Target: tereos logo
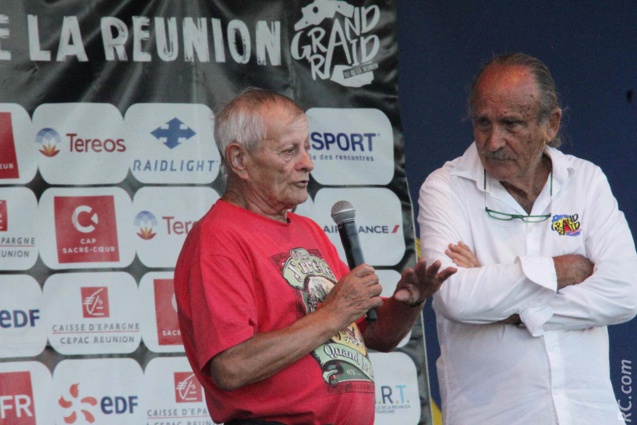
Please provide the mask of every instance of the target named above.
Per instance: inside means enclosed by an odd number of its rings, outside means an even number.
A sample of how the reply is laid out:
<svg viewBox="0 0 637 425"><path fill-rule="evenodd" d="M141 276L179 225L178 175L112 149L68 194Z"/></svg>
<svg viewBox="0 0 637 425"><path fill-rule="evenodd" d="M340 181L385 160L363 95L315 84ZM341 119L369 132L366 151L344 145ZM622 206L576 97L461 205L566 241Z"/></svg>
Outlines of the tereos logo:
<svg viewBox="0 0 637 425"><path fill-rule="evenodd" d="M380 48L380 38L372 32L380 19L380 8L376 5L357 8L344 1L334 0L317 0L302 8L302 17L294 26L296 33L292 40L290 49L293 59L306 61L310 66L313 79L330 80L347 87L359 87L370 84L374 78L373 71L379 67L374 59ZM332 23L329 27L324 23L327 19Z"/></svg>
<svg viewBox="0 0 637 425"><path fill-rule="evenodd" d="M60 134L55 130L51 128L43 128L37 133L36 138L36 142L42 146L39 152L48 157L53 157L57 155L60 151L58 147L62 142Z"/></svg>
<svg viewBox="0 0 637 425"><path fill-rule="evenodd" d="M136 216L134 220L134 225L140 230L136 233L140 238L144 240L148 240L152 239L157 235L154 231L155 226L157 226L157 221L155 217L151 212L147 211L140 211Z"/></svg>

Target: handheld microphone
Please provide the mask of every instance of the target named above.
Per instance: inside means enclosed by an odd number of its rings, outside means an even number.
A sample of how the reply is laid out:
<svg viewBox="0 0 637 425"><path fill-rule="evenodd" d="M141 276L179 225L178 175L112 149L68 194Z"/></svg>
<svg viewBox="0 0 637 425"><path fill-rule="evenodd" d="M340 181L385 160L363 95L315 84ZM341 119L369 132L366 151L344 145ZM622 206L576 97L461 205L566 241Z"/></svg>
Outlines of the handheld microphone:
<svg viewBox="0 0 637 425"><path fill-rule="evenodd" d="M355 222L355 210L350 202L346 201L338 201L333 206L331 210L331 217L338 226L339 233L350 269L352 269L359 265L364 263L364 259L358 237L358 234ZM377 319L377 315L375 309L370 309L366 314L367 321L373 321Z"/></svg>

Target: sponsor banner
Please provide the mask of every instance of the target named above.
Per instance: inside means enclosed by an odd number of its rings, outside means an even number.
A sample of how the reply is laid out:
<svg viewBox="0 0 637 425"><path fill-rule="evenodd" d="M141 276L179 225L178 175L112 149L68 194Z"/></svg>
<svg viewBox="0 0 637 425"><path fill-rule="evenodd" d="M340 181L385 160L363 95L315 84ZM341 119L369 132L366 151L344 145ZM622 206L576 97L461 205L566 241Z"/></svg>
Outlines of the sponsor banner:
<svg viewBox="0 0 637 425"><path fill-rule="evenodd" d="M56 424L53 412L53 399L50 395L53 387L51 372L40 362L26 361L28 362L14 362L0 363L0 423L4 425L52 425Z"/></svg>
<svg viewBox="0 0 637 425"><path fill-rule="evenodd" d="M134 231L129 237L134 240L137 254L142 263L148 267L171 268L175 266L180 251L186 236L192 227L210 208L219 197L216 191L207 187L143 187L136 192L133 201L133 210L135 214L133 221Z"/></svg>
<svg viewBox="0 0 637 425"><path fill-rule="evenodd" d="M128 160L131 172L136 179L144 183L163 184L201 184L212 183L218 175L220 167L220 155L215 143L213 134L214 124L214 115L208 106L199 104L134 104L127 110L125 118L126 134L131 146Z"/></svg>
<svg viewBox="0 0 637 425"><path fill-rule="evenodd" d="M151 360L145 368L142 392L142 410L146 416L144 422L148 425L182 424L203 425L214 425L207 409L201 385L195 376L186 357L177 357L163 358L159 357Z"/></svg>
<svg viewBox="0 0 637 425"><path fill-rule="evenodd" d="M346 261L345 255L337 226L331 216L331 208L337 202L343 200L349 201L356 211L355 220L358 230L358 235L365 262L374 266L393 266L402 260L406 250L402 211L400 201L394 192L384 188L337 189L325 188L318 191L313 202L313 206L310 211L305 205L301 208L321 226L332 242L337 248L342 259Z"/></svg>
<svg viewBox="0 0 637 425"><path fill-rule="evenodd" d="M110 353L130 353L137 349L141 341L141 332L140 317L146 313L139 309L137 284L130 274L122 272L97 272L95 273L59 273L48 278L44 285L45 315L47 319L48 337L52 347L59 353L67 355Z"/></svg>
<svg viewBox="0 0 637 425"><path fill-rule="evenodd" d="M54 380L53 396L51 398L55 400L55 408L54 419L56 424L104 424L137 425L144 423L144 413L141 409L141 385L143 374L140 365L134 360L126 358L111 359L92 359L64 360L57 365L53 374Z"/></svg>
<svg viewBox="0 0 637 425"><path fill-rule="evenodd" d="M17 184L26 184L33 180L37 170L37 165L36 150L34 150L31 119L25 109L21 106L17 104L7 103L0 103L0 185Z"/></svg>
<svg viewBox="0 0 637 425"><path fill-rule="evenodd" d="M44 192L40 200L39 210L38 233L41 244L40 254L45 264L53 269L70 268L86 268L125 267L131 263L135 254L133 240L133 221L131 217L131 198L120 188L110 188L51 188Z"/></svg>
<svg viewBox="0 0 637 425"><path fill-rule="evenodd" d="M312 175L320 184L341 186L348 185L386 185L392 180L395 168L393 130L389 119L382 111L375 109L346 109L312 108L307 111L310 134L310 154L316 167Z"/></svg>
<svg viewBox="0 0 637 425"><path fill-rule="evenodd" d="M173 283L173 272L149 272L142 277L139 286L140 305L145 313L141 318L142 322L142 334L143 342L149 350L158 353L184 352L180 329L178 323L177 308Z"/></svg>
<svg viewBox="0 0 637 425"><path fill-rule="evenodd" d="M50 184L67 185L115 184L123 181L127 174L127 154L129 143L124 136L122 115L114 105L103 103L70 103L66 104L42 104L34 111L33 124L36 134L35 139L39 154L39 170L45 180Z"/></svg>
<svg viewBox="0 0 637 425"><path fill-rule="evenodd" d="M36 222L33 217L37 211L38 205L35 195L30 189L22 187L8 187L0 190L0 270L27 270L34 266L38 257L38 240L36 236Z"/></svg>
<svg viewBox="0 0 637 425"><path fill-rule="evenodd" d="M0 318L8 336L24 332L25 341L44 331L51 345L20 347L20 358L32 357L54 373L54 390L34 380L33 391L47 390L48 415L36 411L36 423L139 423L197 425L213 423L201 409L201 401L186 364L176 318L172 280L176 258L187 233L218 198L225 186L213 133L214 112L247 86L264 87L292 97L309 115L311 154L315 163L307 201L295 210L316 219L345 258L330 210L335 201L348 200L356 207L360 238L366 261L377 268L387 294L399 279L399 270L415 260L412 214L405 177L397 93L395 4L353 0L192 1L188 3L159 0L144 4L131 0L91 3L71 0L64 2L6 2L0 13L0 182L8 190L0 189L0 275L5 280L20 272L34 279L21 286L18 300L0 308L10 311ZM420 322L399 349L413 353L419 378L426 374L417 358L424 358ZM13 423L25 423L26 398L4 399L1 411ZM39 304L31 301L40 285L42 320L33 312ZM427 403L422 406L422 423L430 423ZM419 379L421 400L428 398L428 388ZM2 356L12 355L17 348L0 346ZM384 401L396 401L397 388ZM375 372L384 367L371 362ZM142 364L149 374L142 377Z"/></svg>
<svg viewBox="0 0 637 425"><path fill-rule="evenodd" d="M44 350L47 340L46 324L43 320L43 301L42 292L39 285L35 279L28 275L0 275L0 341L0 358L36 357Z"/></svg>
<svg viewBox="0 0 637 425"><path fill-rule="evenodd" d="M416 425L420 422L421 410L416 365L408 355L400 352L393 352L389 353L371 353L370 355L376 371L376 412L375 425L393 424Z"/></svg>

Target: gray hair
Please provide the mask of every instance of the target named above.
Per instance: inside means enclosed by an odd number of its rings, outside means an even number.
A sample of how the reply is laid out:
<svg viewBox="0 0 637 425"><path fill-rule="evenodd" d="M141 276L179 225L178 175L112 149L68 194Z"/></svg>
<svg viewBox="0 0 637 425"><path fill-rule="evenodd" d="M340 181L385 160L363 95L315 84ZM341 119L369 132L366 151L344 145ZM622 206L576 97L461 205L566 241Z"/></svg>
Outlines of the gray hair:
<svg viewBox="0 0 637 425"><path fill-rule="evenodd" d="M538 109L538 122L544 123L555 109L560 107L558 94L555 82L547 66L540 60L532 56L522 53L515 53L496 56L480 68L471 86L468 102L469 116L474 116L475 89L476 85L480 78L489 67L498 65L515 67L515 66L527 68L534 77L539 92ZM558 148L562 143L561 128L553 139L547 145Z"/></svg>
<svg viewBox="0 0 637 425"><path fill-rule="evenodd" d="M303 111L292 99L268 90L254 87L248 87L222 108L215 118L215 124L214 133L215 141L223 159L223 166L226 161L226 147L232 143L237 143L252 151L256 149L262 141L268 137L267 132L268 127L264 115L264 111L277 104L282 106L294 114L303 115Z"/></svg>

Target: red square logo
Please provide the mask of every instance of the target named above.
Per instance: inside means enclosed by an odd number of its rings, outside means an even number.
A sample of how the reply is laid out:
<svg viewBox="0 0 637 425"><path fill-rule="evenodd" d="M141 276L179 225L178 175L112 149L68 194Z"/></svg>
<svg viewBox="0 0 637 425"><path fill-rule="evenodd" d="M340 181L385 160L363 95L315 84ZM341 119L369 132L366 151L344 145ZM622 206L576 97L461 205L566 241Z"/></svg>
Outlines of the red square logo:
<svg viewBox="0 0 637 425"><path fill-rule="evenodd" d="M81 196L73 197L55 196L54 201L55 227L59 263L106 262L119 261L119 251L114 200L113 196Z"/></svg>
<svg viewBox="0 0 637 425"><path fill-rule="evenodd" d="M24 371L18 372L10 372L0 373L0 423L4 425L36 425L35 409L30 372Z"/></svg>
<svg viewBox="0 0 637 425"><path fill-rule="evenodd" d="M154 292L155 298L156 320L159 345L182 345L181 333L179 328L176 303L173 283L173 279L154 279Z"/></svg>
<svg viewBox="0 0 637 425"><path fill-rule="evenodd" d="M194 373L192 372L174 372L175 394L176 403L202 402L202 388Z"/></svg>
<svg viewBox="0 0 637 425"><path fill-rule="evenodd" d="M83 318L106 318L110 317L109 301L108 294L108 287L81 287L82 307Z"/></svg>
<svg viewBox="0 0 637 425"><path fill-rule="evenodd" d="M7 201L5 200L0 200L0 231L7 231L8 229L8 222L7 205Z"/></svg>
<svg viewBox="0 0 637 425"><path fill-rule="evenodd" d="M14 137L12 125L12 120L11 113L7 112L0 112L0 152L3 152L0 156L0 179L10 179L19 178L19 172L17 158L16 154Z"/></svg>

